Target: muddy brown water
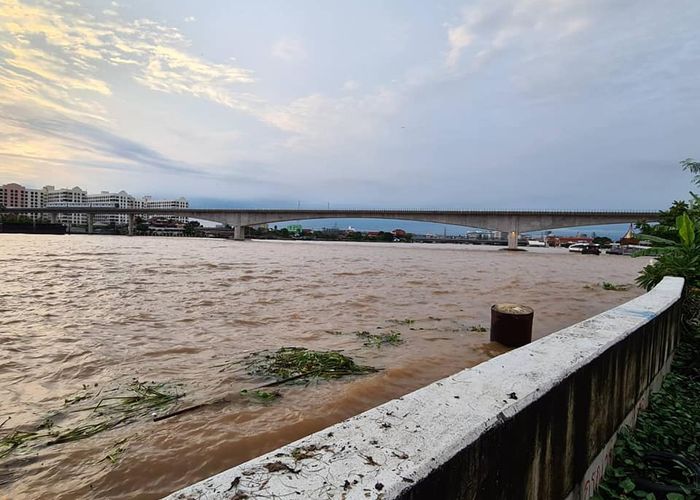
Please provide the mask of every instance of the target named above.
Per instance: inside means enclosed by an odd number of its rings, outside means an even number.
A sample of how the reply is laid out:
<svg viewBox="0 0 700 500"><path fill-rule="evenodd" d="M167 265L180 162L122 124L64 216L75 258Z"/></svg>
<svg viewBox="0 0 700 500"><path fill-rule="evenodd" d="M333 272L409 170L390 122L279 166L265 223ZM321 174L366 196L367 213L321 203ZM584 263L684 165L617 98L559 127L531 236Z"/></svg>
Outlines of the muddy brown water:
<svg viewBox="0 0 700 500"><path fill-rule="evenodd" d="M531 249L526 252L505 252L496 248L448 245L233 241L199 239L80 236L0 235L0 412L0 437L13 430L33 428L85 387L122 388L134 379L182 384L184 406L223 397L229 402L158 422L142 419L79 441L51 446L31 442L0 460L0 498L156 498L504 352L503 348L488 341L488 333L470 331L472 327L489 326L491 305L503 301L534 307L534 337L538 338L624 302L642 293L636 286L622 292L602 290L600 282L630 283L649 259L575 254L561 249ZM318 350L341 350L361 364L382 368L378 373L330 382L280 388L282 399L264 405L240 396L240 389L255 387L268 380L249 376L242 365L225 366L259 350L297 345ZM404 343L394 346L366 347L353 331L400 331ZM124 440L115 463L105 458Z"/></svg>

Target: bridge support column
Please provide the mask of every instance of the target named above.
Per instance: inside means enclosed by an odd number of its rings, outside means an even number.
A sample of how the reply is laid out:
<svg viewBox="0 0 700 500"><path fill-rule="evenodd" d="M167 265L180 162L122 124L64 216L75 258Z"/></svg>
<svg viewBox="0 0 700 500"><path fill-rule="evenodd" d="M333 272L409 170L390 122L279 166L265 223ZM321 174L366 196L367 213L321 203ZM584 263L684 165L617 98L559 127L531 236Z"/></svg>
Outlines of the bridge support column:
<svg viewBox="0 0 700 500"><path fill-rule="evenodd" d="M134 235L135 223L135 214L129 214L128 217L128 233L129 237Z"/></svg>
<svg viewBox="0 0 700 500"><path fill-rule="evenodd" d="M56 224L58 221L58 214L54 213L51 213L50 216L50 220L52 224Z"/></svg>
<svg viewBox="0 0 700 500"><path fill-rule="evenodd" d="M235 226L234 227L234 240L236 240L241 241L245 239L245 226L237 225Z"/></svg>
<svg viewBox="0 0 700 500"><path fill-rule="evenodd" d="M519 234L516 231L512 231L508 233L508 250L517 250Z"/></svg>
<svg viewBox="0 0 700 500"><path fill-rule="evenodd" d="M94 232L94 221L95 217L94 214L90 213L89 215L88 213L87 226L87 230L88 234L93 234Z"/></svg>

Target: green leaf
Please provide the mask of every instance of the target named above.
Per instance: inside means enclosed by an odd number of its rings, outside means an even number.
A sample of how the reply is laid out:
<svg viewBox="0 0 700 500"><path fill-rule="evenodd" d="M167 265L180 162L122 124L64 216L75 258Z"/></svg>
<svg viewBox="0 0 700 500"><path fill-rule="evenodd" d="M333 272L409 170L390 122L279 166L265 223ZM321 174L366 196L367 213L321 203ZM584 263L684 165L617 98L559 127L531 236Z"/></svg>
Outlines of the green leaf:
<svg viewBox="0 0 700 500"><path fill-rule="evenodd" d="M684 213L676 218L676 226L678 229L679 235L684 246L690 247L694 244L695 236L694 223L687 214L688 213Z"/></svg>
<svg viewBox="0 0 700 500"><path fill-rule="evenodd" d="M667 493L666 495L666 499L669 500L685 500L685 496L681 494L677 493Z"/></svg>
<svg viewBox="0 0 700 500"><path fill-rule="evenodd" d="M629 493L633 491L636 487L634 482L630 479L625 479L627 480L622 481L619 485L623 490L625 493Z"/></svg>
<svg viewBox="0 0 700 500"><path fill-rule="evenodd" d="M658 243L666 245L671 246L677 245L677 242L664 238L648 234L643 233L638 235L639 241L649 241L654 243Z"/></svg>

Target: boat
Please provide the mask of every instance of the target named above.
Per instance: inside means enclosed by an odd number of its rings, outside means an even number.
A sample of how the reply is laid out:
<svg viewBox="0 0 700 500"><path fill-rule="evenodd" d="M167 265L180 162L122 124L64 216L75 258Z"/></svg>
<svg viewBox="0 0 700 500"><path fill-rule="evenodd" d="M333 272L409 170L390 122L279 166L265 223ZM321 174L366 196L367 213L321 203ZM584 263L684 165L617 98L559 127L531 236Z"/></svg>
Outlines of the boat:
<svg viewBox="0 0 700 500"><path fill-rule="evenodd" d="M580 253L585 249L589 247L593 246L597 248L600 245L589 243L577 243L573 244L568 247L570 252L576 252Z"/></svg>

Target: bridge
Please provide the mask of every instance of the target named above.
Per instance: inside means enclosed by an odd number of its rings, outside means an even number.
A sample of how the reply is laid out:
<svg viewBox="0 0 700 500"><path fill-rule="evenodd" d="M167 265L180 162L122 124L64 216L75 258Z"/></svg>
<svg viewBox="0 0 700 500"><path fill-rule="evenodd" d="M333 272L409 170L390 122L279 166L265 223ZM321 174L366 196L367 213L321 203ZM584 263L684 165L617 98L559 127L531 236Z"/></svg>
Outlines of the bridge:
<svg viewBox="0 0 700 500"><path fill-rule="evenodd" d="M570 227L658 221L658 211L574 211L530 210L512 211L490 210L432 210L354 209L342 210L262 209L156 209L78 206L74 207L28 208L1 208L0 212L10 214L48 214L55 223L59 214L83 213L88 215L88 234L93 232L95 214L128 214L129 235L133 235L136 216L167 216L192 218L227 224L234 228L234 239L242 241L245 237L245 227L268 223L316 219L368 218L377 219L406 220L454 225L505 232L508 234L508 248L516 249L519 233Z"/></svg>

